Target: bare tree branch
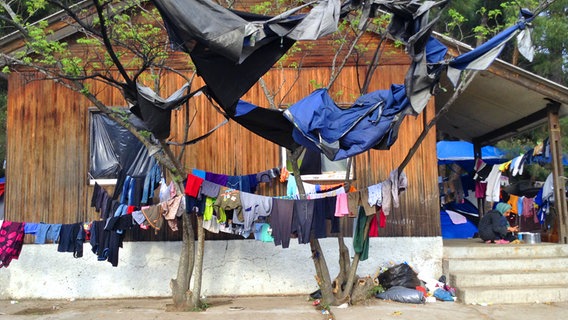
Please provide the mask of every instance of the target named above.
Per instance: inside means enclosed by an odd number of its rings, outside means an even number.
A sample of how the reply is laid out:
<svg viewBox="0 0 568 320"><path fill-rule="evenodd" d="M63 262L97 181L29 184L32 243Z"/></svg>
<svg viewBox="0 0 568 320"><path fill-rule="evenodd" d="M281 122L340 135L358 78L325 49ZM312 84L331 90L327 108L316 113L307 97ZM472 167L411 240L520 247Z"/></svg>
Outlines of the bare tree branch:
<svg viewBox="0 0 568 320"><path fill-rule="evenodd" d="M99 4L97 0L93 0L94 5L96 9L100 22L101 28L101 37L107 51L113 62L124 79L129 87L134 90L136 89L136 85L134 81L130 78L116 54L108 36L106 28L106 19L103 12L103 7Z"/></svg>

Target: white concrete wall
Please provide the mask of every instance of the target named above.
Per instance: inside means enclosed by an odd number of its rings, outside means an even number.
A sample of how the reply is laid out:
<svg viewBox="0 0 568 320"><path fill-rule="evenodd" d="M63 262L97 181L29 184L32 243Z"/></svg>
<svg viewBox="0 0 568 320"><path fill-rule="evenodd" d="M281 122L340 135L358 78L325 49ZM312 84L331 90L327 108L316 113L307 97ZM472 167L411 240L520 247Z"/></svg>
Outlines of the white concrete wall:
<svg viewBox="0 0 568 320"><path fill-rule="evenodd" d="M126 242L120 251L118 267L113 267L109 262L99 261L90 250L90 244L84 244L85 256L76 260L71 253L59 253L55 244L38 245L34 244L24 245L19 260L13 260L8 268L0 268L0 299L68 299L72 298L83 299L139 297L166 297L172 295L169 287L170 279L176 276L181 242ZM309 245L299 245L293 238L290 247L286 249L254 240L230 241L206 241L205 248L204 273L202 291L203 296L234 295L259 295L308 294L318 288L314 279L315 272ZM371 238L369 259L359 264L358 275L363 276L373 274L381 267L407 262L422 276L437 279L442 273L442 258L443 246L441 237L416 238ZM320 239L332 278L338 273L338 261L337 238ZM351 239L347 238L346 243L352 253Z"/></svg>

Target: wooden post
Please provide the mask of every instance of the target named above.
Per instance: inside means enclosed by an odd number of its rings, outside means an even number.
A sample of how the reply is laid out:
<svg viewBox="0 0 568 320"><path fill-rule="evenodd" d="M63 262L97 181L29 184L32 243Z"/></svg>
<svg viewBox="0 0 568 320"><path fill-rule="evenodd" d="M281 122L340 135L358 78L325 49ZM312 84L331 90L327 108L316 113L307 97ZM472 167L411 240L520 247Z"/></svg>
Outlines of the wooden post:
<svg viewBox="0 0 568 320"><path fill-rule="evenodd" d="M568 218L567 209L566 198L565 181L563 175L564 173L562 159L561 135L559 121L559 115L560 103L552 100L547 104L548 114L549 139L552 163L553 185L556 212L558 216L558 227L559 243L568 244L568 229L567 222Z"/></svg>
<svg viewBox="0 0 568 320"><path fill-rule="evenodd" d="M482 157L481 146L479 142L474 141L473 145L474 149L474 162L478 159L482 159ZM477 198L478 212L479 219L483 218L482 217L485 213L485 202L483 198Z"/></svg>

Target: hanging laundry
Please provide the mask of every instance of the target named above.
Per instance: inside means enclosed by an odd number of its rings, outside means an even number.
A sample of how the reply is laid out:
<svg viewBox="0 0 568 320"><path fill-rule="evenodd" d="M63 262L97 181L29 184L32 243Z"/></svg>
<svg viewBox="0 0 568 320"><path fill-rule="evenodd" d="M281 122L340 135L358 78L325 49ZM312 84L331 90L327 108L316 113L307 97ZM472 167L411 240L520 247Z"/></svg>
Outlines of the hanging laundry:
<svg viewBox="0 0 568 320"><path fill-rule="evenodd" d="M221 186L212 182L205 180L204 180L201 186L201 194L207 197L216 198L220 192L220 188Z"/></svg>
<svg viewBox="0 0 568 320"><path fill-rule="evenodd" d="M499 202L500 198L500 181L502 173L499 169L499 165L493 165L491 171L486 180L487 184L486 197L486 201L491 202Z"/></svg>
<svg viewBox="0 0 568 320"><path fill-rule="evenodd" d="M203 228L211 232L216 233L220 233L220 227L219 225L220 221L216 215L214 214L214 210L213 205L216 199L206 196L205 199L205 205L203 213ZM224 216L224 211L220 210L223 214L223 219L222 223L226 221L226 216Z"/></svg>
<svg viewBox="0 0 568 320"><path fill-rule="evenodd" d="M0 268L9 266L12 260L18 259L22 249L23 245L24 236L24 232L25 222L15 222L4 220L0 220Z"/></svg>
<svg viewBox="0 0 568 320"><path fill-rule="evenodd" d="M208 231L214 233L219 233L220 231L220 225L218 220L216 216L212 216L211 218L207 220L203 220L203 228Z"/></svg>
<svg viewBox="0 0 568 320"><path fill-rule="evenodd" d="M154 190L159 186L162 179L161 174L161 170L159 164L155 163L147 174L144 180L142 197L140 203L143 204L152 204L152 199L154 195Z"/></svg>
<svg viewBox="0 0 568 320"><path fill-rule="evenodd" d="M319 239L327 237L326 220L331 220L331 233L337 233L340 231L339 226L340 219L335 216L336 202L336 196L331 196L329 197L314 199L314 211L313 222L314 236Z"/></svg>
<svg viewBox="0 0 568 320"><path fill-rule="evenodd" d="M348 198L347 193L341 193L343 194L338 194L336 198L336 203L335 216L338 217L348 216L349 214Z"/></svg>
<svg viewBox="0 0 568 320"><path fill-rule="evenodd" d="M192 197L197 198L198 196L201 185L203 183L203 179L193 175L194 174L188 174L187 179L187 181L185 187L185 194Z"/></svg>
<svg viewBox="0 0 568 320"><path fill-rule="evenodd" d="M378 237L379 235L379 231L378 233L379 226L377 216L377 214L374 215L370 217L371 219L369 231L369 237Z"/></svg>
<svg viewBox="0 0 568 320"><path fill-rule="evenodd" d="M174 232L178 230L177 218L181 216L181 214L186 210L182 206L183 197L179 194L168 200L157 204L162 207L164 219L166 220L169 227Z"/></svg>
<svg viewBox="0 0 568 320"><path fill-rule="evenodd" d="M233 214L232 219L234 223L238 223L242 224L244 219L242 211L242 205L239 191L226 188L222 188L213 206L216 213L219 213L219 209L223 209L225 211L229 210L233 210Z"/></svg>
<svg viewBox="0 0 568 320"><path fill-rule="evenodd" d="M205 180L215 183L222 186L227 186L228 179L229 177L228 175L212 173L213 172L206 172L206 176Z"/></svg>
<svg viewBox="0 0 568 320"><path fill-rule="evenodd" d="M150 226L155 229L155 235L162 228L164 220L164 215L165 211L161 205L154 205L145 207L141 210L145 218L145 222L144 223Z"/></svg>
<svg viewBox="0 0 568 320"><path fill-rule="evenodd" d="M390 180L386 180L382 182L382 205L381 207L386 217L389 215L392 209L392 183Z"/></svg>
<svg viewBox="0 0 568 320"><path fill-rule="evenodd" d="M298 242L300 244L305 244L309 243L312 228L314 211L314 200L295 200L294 202L291 232L297 234Z"/></svg>
<svg viewBox="0 0 568 320"><path fill-rule="evenodd" d="M35 243L38 244L44 244L47 242L57 243L59 237L62 224L48 224L40 223L36 232Z"/></svg>
<svg viewBox="0 0 568 320"><path fill-rule="evenodd" d="M360 254L360 261L364 261L368 259L369 245L369 237L363 233L366 225L367 219L372 219L366 215L362 207L360 207L357 218L357 221L355 227L355 232L353 236L353 242L354 252Z"/></svg>
<svg viewBox="0 0 568 320"><path fill-rule="evenodd" d="M27 222L26 224L25 222L24 233L26 234L30 234L35 235L39 229L39 224L37 223L31 223ZM0 225L1 227L1 222Z"/></svg>
<svg viewBox="0 0 568 320"><path fill-rule="evenodd" d="M350 216L354 216L358 213L359 207L362 207L366 215L370 216L376 213L376 209L375 206L370 206L368 198L369 196L368 189L364 189L366 190L347 193L348 197L348 204L349 208Z"/></svg>
<svg viewBox="0 0 568 320"><path fill-rule="evenodd" d="M141 210L137 210L133 212L132 213L132 217L135 222L140 226L145 226L144 221L145 223L146 219L144 215ZM143 229L148 229L145 227L143 227ZM144 206L143 208L145 208Z"/></svg>
<svg viewBox="0 0 568 320"><path fill-rule="evenodd" d="M272 229L271 229L269 224L267 223L255 223L254 226L254 234L255 240L258 240L264 242L274 242L274 239L271 234L272 234Z"/></svg>
<svg viewBox="0 0 568 320"><path fill-rule="evenodd" d="M83 244L85 240L85 232L83 228L83 223L75 223L73 224L62 224L60 234L60 238L57 251L60 252L71 252L75 258L79 258L83 256Z"/></svg>
<svg viewBox="0 0 568 320"><path fill-rule="evenodd" d="M118 266L119 256L119 249L123 247L124 232L116 232L120 230L132 229L133 225L131 215L125 215L117 218L114 224L105 227L106 236L106 240L108 245L104 254L106 257L108 262L114 267Z"/></svg>
<svg viewBox="0 0 568 320"><path fill-rule="evenodd" d="M267 170L257 173L257 181L260 183L272 183L272 181L280 176L280 172L279 168L274 168Z"/></svg>
<svg viewBox="0 0 568 320"><path fill-rule="evenodd" d="M368 205L371 206L382 206L382 185L383 184L380 183L367 187L368 199Z"/></svg>
<svg viewBox="0 0 568 320"><path fill-rule="evenodd" d="M274 198L273 201L273 207L271 215L271 220L270 225L272 229L272 235L274 238L274 243L276 247L280 245L284 248L289 248L292 221L294 206L294 200L290 200Z"/></svg>
<svg viewBox="0 0 568 320"><path fill-rule="evenodd" d="M389 176L391 183L392 202L394 208L399 208L399 194L406 189L408 185L408 181L405 172L398 173L398 168L392 170Z"/></svg>
<svg viewBox="0 0 568 320"><path fill-rule="evenodd" d="M265 217L269 216L272 210L272 204L273 202L272 197L268 197L244 192L240 192L240 198L242 206L243 222L245 232L250 233L253 227L253 223L260 217Z"/></svg>

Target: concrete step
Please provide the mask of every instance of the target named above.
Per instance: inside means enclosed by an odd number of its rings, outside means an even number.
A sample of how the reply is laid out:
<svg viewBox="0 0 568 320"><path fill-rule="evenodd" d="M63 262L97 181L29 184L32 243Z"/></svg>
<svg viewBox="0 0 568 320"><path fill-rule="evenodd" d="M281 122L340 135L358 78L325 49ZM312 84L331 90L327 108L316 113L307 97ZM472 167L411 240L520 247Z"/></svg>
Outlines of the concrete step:
<svg viewBox="0 0 568 320"><path fill-rule="evenodd" d="M511 258L504 256L500 258L478 259L443 259L443 269L446 274L468 271L473 272L507 271L512 272L523 272L532 270L547 271L557 271L568 270L568 257L546 258Z"/></svg>
<svg viewBox="0 0 568 320"><path fill-rule="evenodd" d="M468 287L456 288L457 301L466 304L489 304L542 303L563 302L568 301L568 287L564 285L552 285L550 286L528 286L521 288L516 287L514 288L504 286L484 287Z"/></svg>
<svg viewBox="0 0 568 320"><path fill-rule="evenodd" d="M473 272L469 271L463 272L451 272L449 276L450 284L454 287L459 288L463 288L481 286L493 287L495 285L513 287L539 286L556 285L563 285L568 287L568 269L555 271L539 271L535 270L525 271L513 271L509 270L505 271L483 272Z"/></svg>
<svg viewBox="0 0 568 320"><path fill-rule="evenodd" d="M444 273L448 278L450 286L455 287L458 301L468 304L482 303L491 304L497 304L547 302L568 302L568 245L551 243L531 244L487 244L478 239L469 239L454 241L444 241L444 249L442 265Z"/></svg>
<svg viewBox="0 0 568 320"><path fill-rule="evenodd" d="M535 244L531 245L525 244L490 244L480 243L475 245L463 246L444 246L443 257L449 259L458 258L532 258L568 256L568 245L562 245L549 243Z"/></svg>

